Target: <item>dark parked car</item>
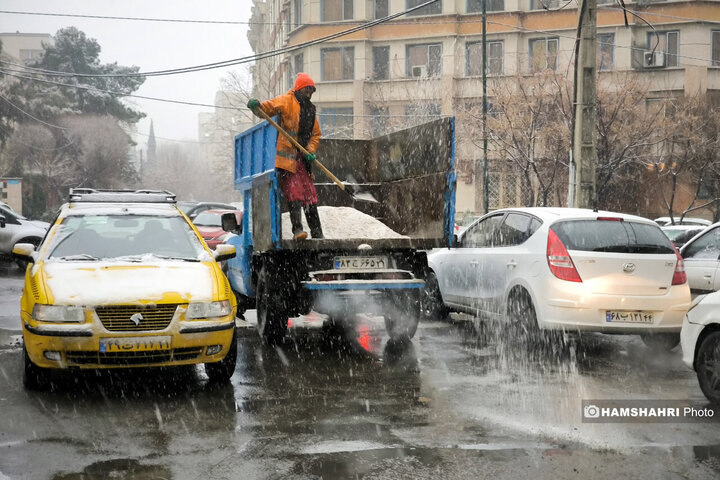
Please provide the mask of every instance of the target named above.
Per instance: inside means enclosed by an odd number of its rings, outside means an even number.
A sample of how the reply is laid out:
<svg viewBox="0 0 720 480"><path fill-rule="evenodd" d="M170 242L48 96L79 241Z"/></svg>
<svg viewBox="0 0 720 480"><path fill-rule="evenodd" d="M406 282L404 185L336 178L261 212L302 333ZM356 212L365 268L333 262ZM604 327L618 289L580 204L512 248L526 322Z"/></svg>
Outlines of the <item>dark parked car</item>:
<svg viewBox="0 0 720 480"><path fill-rule="evenodd" d="M199 214L194 218L193 222L205 241L211 249L215 249L218 244L222 243L228 232L223 230L221 218L224 213L234 213L236 217L238 225L242 225L242 220L243 212L236 209L214 209L207 210Z"/></svg>

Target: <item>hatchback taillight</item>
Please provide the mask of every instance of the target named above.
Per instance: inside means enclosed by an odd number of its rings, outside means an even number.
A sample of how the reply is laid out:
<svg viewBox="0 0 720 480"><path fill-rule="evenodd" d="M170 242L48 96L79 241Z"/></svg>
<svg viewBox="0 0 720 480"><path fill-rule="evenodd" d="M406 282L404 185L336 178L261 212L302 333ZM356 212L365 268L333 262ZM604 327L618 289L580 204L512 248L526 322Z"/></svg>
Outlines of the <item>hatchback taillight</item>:
<svg viewBox="0 0 720 480"><path fill-rule="evenodd" d="M684 266L684 261L676 247L675 251L677 259L677 263L675 269L672 280L672 285L681 285L687 282L687 278Z"/></svg>
<svg viewBox="0 0 720 480"><path fill-rule="evenodd" d="M555 232L551 228L548 233L547 252L546 250L548 264L551 271L557 278L568 281L577 282L582 282L582 281L566 248Z"/></svg>

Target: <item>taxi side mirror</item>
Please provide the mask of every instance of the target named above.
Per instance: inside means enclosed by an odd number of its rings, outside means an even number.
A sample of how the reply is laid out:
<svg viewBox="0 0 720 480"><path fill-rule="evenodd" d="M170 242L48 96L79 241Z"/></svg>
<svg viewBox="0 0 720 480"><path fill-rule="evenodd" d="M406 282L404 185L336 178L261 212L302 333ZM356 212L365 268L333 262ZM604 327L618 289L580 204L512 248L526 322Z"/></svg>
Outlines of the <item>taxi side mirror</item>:
<svg viewBox="0 0 720 480"><path fill-rule="evenodd" d="M213 255L217 263L218 262L228 260L236 256L236 250L233 245L223 244L218 244L213 252Z"/></svg>
<svg viewBox="0 0 720 480"><path fill-rule="evenodd" d="M34 263L35 259L34 257L35 251L35 245L28 243L18 243L14 245L12 251L13 257L17 259L22 260L29 262Z"/></svg>

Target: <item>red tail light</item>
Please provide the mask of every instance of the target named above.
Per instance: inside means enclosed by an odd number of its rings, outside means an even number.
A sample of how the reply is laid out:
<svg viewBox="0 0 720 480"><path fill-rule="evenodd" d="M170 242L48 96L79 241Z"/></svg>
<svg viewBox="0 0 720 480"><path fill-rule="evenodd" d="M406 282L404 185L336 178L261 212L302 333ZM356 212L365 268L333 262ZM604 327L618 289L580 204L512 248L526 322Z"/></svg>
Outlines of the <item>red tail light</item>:
<svg viewBox="0 0 720 480"><path fill-rule="evenodd" d="M672 285L679 285L683 284L687 282L687 278L686 273L684 267L684 261L676 247L675 251L677 258L677 262L676 266L672 280Z"/></svg>
<svg viewBox="0 0 720 480"><path fill-rule="evenodd" d="M566 248L555 232L550 228L548 235L547 251L546 252L548 264L551 271L557 278L568 281L577 282L582 282L582 281Z"/></svg>

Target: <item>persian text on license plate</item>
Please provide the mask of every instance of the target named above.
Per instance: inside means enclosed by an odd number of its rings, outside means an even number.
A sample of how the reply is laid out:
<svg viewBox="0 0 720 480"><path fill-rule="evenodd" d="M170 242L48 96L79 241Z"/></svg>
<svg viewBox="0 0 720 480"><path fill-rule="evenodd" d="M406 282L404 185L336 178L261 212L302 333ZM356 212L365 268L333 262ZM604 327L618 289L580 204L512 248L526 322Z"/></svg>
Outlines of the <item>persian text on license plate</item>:
<svg viewBox="0 0 720 480"><path fill-rule="evenodd" d="M387 257L377 256L371 257L336 257L334 260L334 269L384 269L388 268L388 261Z"/></svg>
<svg viewBox="0 0 720 480"><path fill-rule="evenodd" d="M106 337L100 339L100 352L105 353L137 351L146 351L171 350L171 336L146 336L144 337Z"/></svg>
<svg viewBox="0 0 720 480"><path fill-rule="evenodd" d="M653 323L654 319L653 312L635 311L606 311L606 321L614 323Z"/></svg>

